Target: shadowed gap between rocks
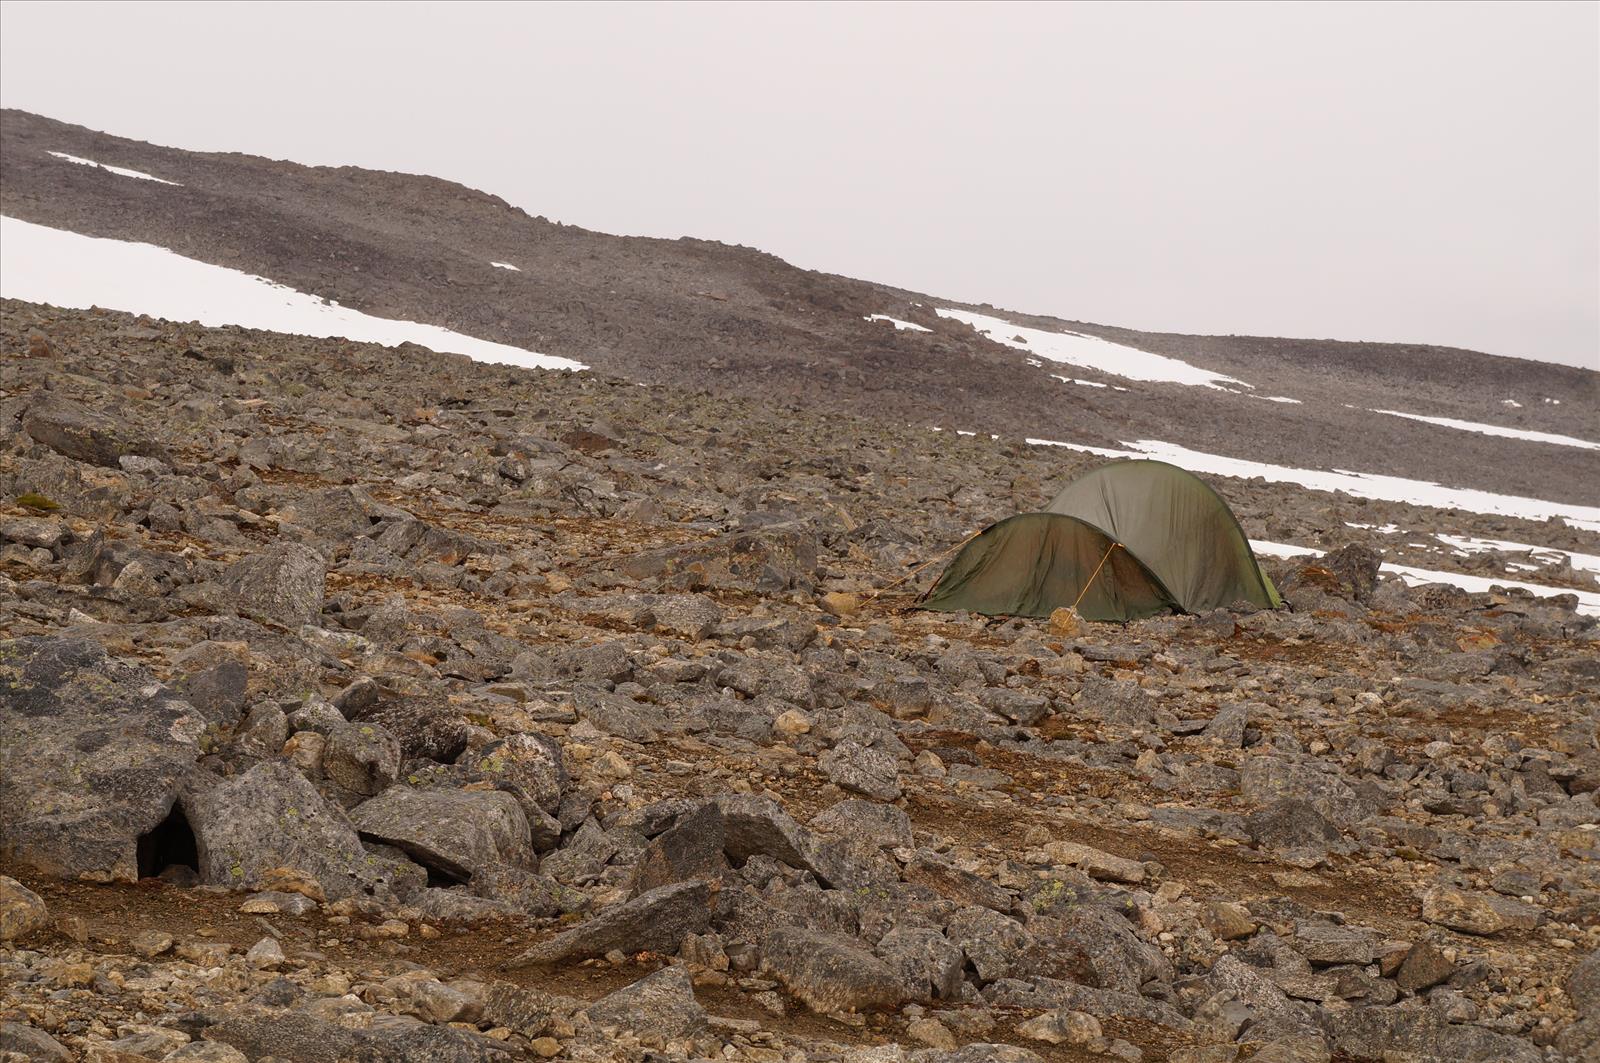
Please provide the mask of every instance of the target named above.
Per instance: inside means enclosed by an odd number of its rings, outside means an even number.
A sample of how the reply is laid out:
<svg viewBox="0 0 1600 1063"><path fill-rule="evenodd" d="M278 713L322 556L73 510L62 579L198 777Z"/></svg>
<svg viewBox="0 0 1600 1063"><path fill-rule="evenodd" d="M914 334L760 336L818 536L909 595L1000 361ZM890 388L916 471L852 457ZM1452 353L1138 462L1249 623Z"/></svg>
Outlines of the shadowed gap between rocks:
<svg viewBox="0 0 1600 1063"><path fill-rule="evenodd" d="M137 843L138 874L140 878L165 877L169 869L178 869L176 874L189 883L197 881L199 868L198 850L195 835L179 803L174 802L167 816L153 828L139 837Z"/></svg>

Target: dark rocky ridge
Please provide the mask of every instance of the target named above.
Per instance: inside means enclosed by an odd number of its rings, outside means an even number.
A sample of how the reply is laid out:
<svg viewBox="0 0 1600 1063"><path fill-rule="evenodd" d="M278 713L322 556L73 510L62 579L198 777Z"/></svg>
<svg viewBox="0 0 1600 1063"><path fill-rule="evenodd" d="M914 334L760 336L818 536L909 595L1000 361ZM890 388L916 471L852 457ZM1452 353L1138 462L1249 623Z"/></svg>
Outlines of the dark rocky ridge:
<svg viewBox="0 0 1600 1063"><path fill-rule="evenodd" d="M1437 347L1286 339L1174 336L1014 314L1009 319L1049 329L1075 329L1188 361L1256 384L1257 392L1305 399L1296 407L1176 385L1138 384L1126 392L1070 386L1050 379L1057 366L1029 367L1023 352L993 343L927 309L947 302L862 281L796 269L763 252L704 241L613 237L531 216L490 195L433 178L348 168L317 168L241 155L194 153L136 142L9 109L0 114L0 211L18 218L94 235L158 243L190 257L255 273L371 313L436 323L473 335L574 358L618 376L902 421L1103 445L1139 438L1163 439L1201 450L1297 466L1347 468L1585 504L1600 502L1600 458L1593 452L1473 434L1365 412L1373 406L1591 437L1600 418L1600 373ZM129 179L50 157L53 150L152 172L184 187ZM919 334L861 320L874 312L915 319L935 330ZM522 273L494 269L490 260L514 261Z"/></svg>
<svg viewBox="0 0 1600 1063"><path fill-rule="evenodd" d="M1599 624L1562 602L1373 579L1377 556L1433 529L1599 549L1596 534L1236 481L1221 483L1248 531L1340 550L1315 566L1269 565L1294 611L1160 618L1126 626L1008 622L901 611L938 566L870 601L868 595L1001 514L1034 505L1093 458L894 423L584 374L525 372L443 355L3 302L0 321L0 783L0 1053L133 1061L645 1059L963 1063L992 1060L1380 1060L1546 1061L1590 1058L1600 1042ZM1399 523L1408 535L1366 537L1345 522Z"/></svg>

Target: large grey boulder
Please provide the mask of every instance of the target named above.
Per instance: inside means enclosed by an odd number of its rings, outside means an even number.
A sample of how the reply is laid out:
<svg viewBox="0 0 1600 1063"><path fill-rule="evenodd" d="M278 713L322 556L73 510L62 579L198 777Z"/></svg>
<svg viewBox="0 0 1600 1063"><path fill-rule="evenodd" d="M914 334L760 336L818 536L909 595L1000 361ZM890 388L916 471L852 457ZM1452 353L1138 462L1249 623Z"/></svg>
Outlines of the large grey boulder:
<svg viewBox="0 0 1600 1063"><path fill-rule="evenodd" d="M8 1053L15 1053L23 1059L40 1063L65 1063L72 1058L72 1053L49 1035L31 1025L11 1022L0 1022L0 1058L4 1058Z"/></svg>
<svg viewBox="0 0 1600 1063"><path fill-rule="evenodd" d="M88 640L32 637L0 643L0 856L57 876L128 880L139 877L138 840L164 821L199 754L197 743L207 723L200 714L137 665L108 657L99 645Z"/></svg>
<svg viewBox="0 0 1600 1063"><path fill-rule="evenodd" d="M182 808L195 838L201 881L238 888L256 888L265 873L279 867L298 869L316 878L330 899L387 889L404 892L421 877L420 869L380 859L367 852L342 809L328 803L308 780L285 762L261 762L242 775L184 794Z"/></svg>
<svg viewBox="0 0 1600 1063"><path fill-rule="evenodd" d="M417 862L460 880L470 879L475 873L504 865L521 866L531 861L529 824L514 795L498 791L417 789L403 784L392 786L378 796L357 806L351 813L352 822L364 838L397 846Z"/></svg>
<svg viewBox="0 0 1600 1063"><path fill-rule="evenodd" d="M704 932L710 921L710 889L708 883L697 881L669 885L650 891L603 912L586 922L539 943L508 962L507 970L558 963L562 960L601 956L614 949L630 952L647 951L675 954L687 934Z"/></svg>
<svg viewBox="0 0 1600 1063"><path fill-rule="evenodd" d="M1428 1063L1540 1063L1544 1055L1530 1040L1499 1033L1479 1026L1449 1023L1440 1013L1424 1006L1356 1008L1328 1015L1327 1024L1336 1050L1345 1057L1360 1060L1384 1060L1400 1058Z"/></svg>
<svg viewBox="0 0 1600 1063"><path fill-rule="evenodd" d="M761 947L761 968L782 983L789 992L811 1009L822 1013L896 1007L910 998L911 992L900 972L847 937L792 927L781 927L768 934Z"/></svg>
<svg viewBox="0 0 1600 1063"><path fill-rule="evenodd" d="M219 586L219 604L222 608L252 619L277 623L294 630L317 619L321 612L324 597L326 568L322 557L306 546L290 543L278 545L235 562L222 575Z"/></svg>
<svg viewBox="0 0 1600 1063"><path fill-rule="evenodd" d="M681 965L666 967L604 997L587 1008L586 1013L591 1023L601 1027L617 1027L658 1038L679 1038L696 1034L704 1030L707 1024L706 1012L695 1000L692 980L687 968Z"/></svg>
<svg viewBox="0 0 1600 1063"><path fill-rule="evenodd" d="M22 430L33 440L69 458L96 465L116 468L123 455L155 453L150 443L136 439L117 422L69 401L54 396L31 404L22 416Z"/></svg>
<svg viewBox="0 0 1600 1063"><path fill-rule="evenodd" d="M899 778L899 765L894 755L883 750L861 744L853 739L845 739L819 757L817 762L819 770L840 788L882 801L891 801L901 796L902 788Z"/></svg>
<svg viewBox="0 0 1600 1063"><path fill-rule="evenodd" d="M708 804L681 817L673 826L650 841L635 867L632 889L635 896L672 883L699 879L709 880L719 878L730 866L724 853L725 841L724 816L714 804Z"/></svg>

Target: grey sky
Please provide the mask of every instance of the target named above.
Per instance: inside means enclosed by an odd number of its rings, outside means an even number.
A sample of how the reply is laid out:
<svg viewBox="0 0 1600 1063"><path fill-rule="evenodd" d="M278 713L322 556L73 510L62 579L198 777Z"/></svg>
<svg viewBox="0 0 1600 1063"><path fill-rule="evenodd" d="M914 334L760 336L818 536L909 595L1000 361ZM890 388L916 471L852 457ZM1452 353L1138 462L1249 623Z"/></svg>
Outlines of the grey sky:
<svg viewBox="0 0 1600 1063"><path fill-rule="evenodd" d="M0 12L0 95L6 105L161 144L436 174L495 193L535 214L616 233L710 237L770 250L797 264L1008 308L1156 330L1433 342L1600 368L1600 7L1592 3L1437 4L656 6L77 4L5 2Z"/></svg>

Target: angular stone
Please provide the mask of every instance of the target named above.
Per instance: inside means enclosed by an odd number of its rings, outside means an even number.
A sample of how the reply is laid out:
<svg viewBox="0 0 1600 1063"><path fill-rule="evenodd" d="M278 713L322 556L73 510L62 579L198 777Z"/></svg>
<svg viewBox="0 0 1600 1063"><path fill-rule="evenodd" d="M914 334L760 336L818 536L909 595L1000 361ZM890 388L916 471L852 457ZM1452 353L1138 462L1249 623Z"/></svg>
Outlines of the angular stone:
<svg viewBox="0 0 1600 1063"><path fill-rule="evenodd" d="M421 789L397 784L351 811L351 821L364 838L397 846L415 861L459 880L469 880L476 872L502 865L523 866L532 859L528 821L513 795L493 790L466 791Z"/></svg>
<svg viewBox="0 0 1600 1063"><path fill-rule="evenodd" d="M556 1020L568 1018L584 1005L576 999L502 981L489 983L484 999L482 1021L508 1028L528 1038L535 1038L545 1033Z"/></svg>
<svg viewBox="0 0 1600 1063"><path fill-rule="evenodd" d="M706 1011L696 1002L691 975L686 967L679 965L664 968L604 997L587 1008L586 1013L591 1022L602 1027L614 1026L658 1038L678 1038L696 1035L707 1027Z"/></svg>
<svg viewBox="0 0 1600 1063"><path fill-rule="evenodd" d="M723 611L713 600L703 595L670 595L655 600L650 607L657 629L693 640L706 639L723 619Z"/></svg>
<svg viewBox="0 0 1600 1063"><path fill-rule="evenodd" d="M822 754L817 761L818 768L825 776L841 788L883 801L891 801L901 796L902 788L898 777L900 765L893 755L884 751L862 745L852 739L846 739Z"/></svg>
<svg viewBox="0 0 1600 1063"><path fill-rule="evenodd" d="M910 998L908 989L899 973L883 961L844 936L788 927L774 930L764 939L761 949L762 970L779 980L789 992L811 1009L821 1013L896 1007Z"/></svg>
<svg viewBox="0 0 1600 1063"><path fill-rule="evenodd" d="M1375 935L1362 929L1323 924L1300 923L1295 930L1294 948L1314 965L1354 964L1363 966L1372 962L1375 957L1378 943Z"/></svg>
<svg viewBox="0 0 1600 1063"><path fill-rule="evenodd" d="M1052 841L1043 847L1044 851L1054 862L1075 867L1096 879L1134 884L1143 883L1146 873L1141 862L1117 856L1083 844L1067 841Z"/></svg>
<svg viewBox="0 0 1600 1063"><path fill-rule="evenodd" d="M836 834L864 840L880 848L910 848L913 844L912 826L908 813L892 805L856 799L848 799L834 805L815 816L810 822L814 828Z"/></svg>
<svg viewBox="0 0 1600 1063"><path fill-rule="evenodd" d="M715 804L708 804L681 817L672 827L660 834L649 843L635 868L631 892L635 896L675 882L717 879L730 867L724 852L725 842L724 817Z"/></svg>
<svg viewBox="0 0 1600 1063"><path fill-rule="evenodd" d="M1600 950L1591 953L1572 968L1565 983L1565 988L1570 1001L1579 1014L1588 1018L1600 1018Z"/></svg>
<svg viewBox="0 0 1600 1063"><path fill-rule="evenodd" d="M1467 933L1479 935L1492 935L1509 929L1532 930L1543 922L1543 909L1497 894L1465 891L1438 884L1422 896L1422 917L1425 921Z"/></svg>
<svg viewBox="0 0 1600 1063"><path fill-rule="evenodd" d="M1100 1023L1095 1017L1084 1012L1067 1009L1057 1009L1042 1014L1018 1025L1015 1030L1021 1036L1055 1045L1066 1044L1083 1047L1103 1045L1103 1031Z"/></svg>
<svg viewBox="0 0 1600 1063"><path fill-rule="evenodd" d="M207 721L137 665L109 658L98 644L87 640L32 637L0 643L0 809L0 856L60 877L138 878L138 840L165 819L199 753L198 742Z"/></svg>
<svg viewBox="0 0 1600 1063"><path fill-rule="evenodd" d="M954 999L962 987L965 956L961 949L947 940L940 932L931 928L902 927L892 930L880 939L873 951L899 974L911 1000Z"/></svg>
<svg viewBox="0 0 1600 1063"><path fill-rule="evenodd" d="M506 969L516 969L557 963L562 960L601 956L615 949L628 953L646 951L674 954L687 934L704 932L710 921L710 889L708 883L695 881L664 886L606 910L589 920L536 945L506 963Z"/></svg>
<svg viewBox="0 0 1600 1063"><path fill-rule="evenodd" d="M1396 981L1400 988L1413 993L1419 993L1447 980L1454 971L1455 965L1443 952L1429 942L1424 941L1414 944L1408 952L1396 975Z"/></svg>
<svg viewBox="0 0 1600 1063"><path fill-rule="evenodd" d="M1281 798L1265 808L1246 817L1245 825L1253 843L1260 847L1274 849L1309 848L1323 851L1342 842L1340 831L1309 802L1293 798Z"/></svg>
<svg viewBox="0 0 1600 1063"><path fill-rule="evenodd" d="M220 579L222 605L244 617L277 623L293 631L316 620L322 611L326 571L322 557L301 544L286 543L247 556L229 567Z"/></svg>
<svg viewBox="0 0 1600 1063"><path fill-rule="evenodd" d="M0 1056L13 1052L28 1060L40 1063L65 1063L72 1058L72 1054L52 1037L30 1025L12 1022L0 1022Z"/></svg>

